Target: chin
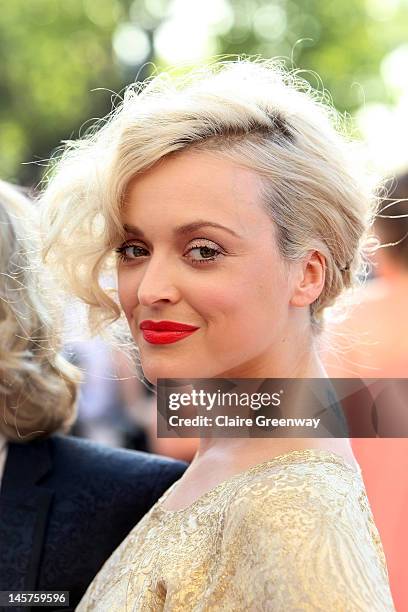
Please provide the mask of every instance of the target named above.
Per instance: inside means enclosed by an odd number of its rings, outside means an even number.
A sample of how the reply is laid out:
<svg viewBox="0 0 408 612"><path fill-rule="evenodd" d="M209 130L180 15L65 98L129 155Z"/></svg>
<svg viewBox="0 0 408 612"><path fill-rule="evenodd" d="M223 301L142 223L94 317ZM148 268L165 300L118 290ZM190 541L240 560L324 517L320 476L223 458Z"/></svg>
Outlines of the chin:
<svg viewBox="0 0 408 612"><path fill-rule="evenodd" d="M144 363L142 359L142 368L144 376L152 385L157 385L157 379L183 379L206 378L211 378L215 376L214 371L205 370L203 367L198 367L195 365L189 364L182 364L168 363L161 366L160 364Z"/></svg>

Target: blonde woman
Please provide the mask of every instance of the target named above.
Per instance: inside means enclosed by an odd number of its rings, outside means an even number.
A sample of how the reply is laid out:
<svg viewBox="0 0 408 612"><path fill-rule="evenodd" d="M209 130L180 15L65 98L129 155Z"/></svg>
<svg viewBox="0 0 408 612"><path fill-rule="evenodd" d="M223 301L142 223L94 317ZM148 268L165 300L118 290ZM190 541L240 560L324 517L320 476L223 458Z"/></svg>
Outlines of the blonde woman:
<svg viewBox="0 0 408 612"><path fill-rule="evenodd" d="M67 436L52 434L67 431L74 418L78 371L59 355L59 339L46 295L51 289L49 283L45 284L39 266L36 215L31 203L15 188L0 180L0 513L0 591L16 591L27 590L70 591L70 610L77 604L94 575L131 528L149 509L168 486L184 472L183 464L143 454L111 449Z"/></svg>
<svg viewBox="0 0 408 612"><path fill-rule="evenodd" d="M221 63L177 79L161 74L141 87L129 87L122 104L102 128L87 139L69 146L51 179L43 199L47 255L72 291L89 305L91 322L96 330L123 315L139 353L144 375L154 384L158 378L285 378L326 377L315 346L325 308L353 283L361 263L361 247L372 217L372 201L342 137L332 128L329 113L304 84L271 62L245 60ZM212 438L201 438L199 450L186 472L133 530L95 578L78 610L141 610L145 611L264 610L381 611L393 609L383 553L358 468L347 439ZM103 289L98 282L100 273L112 264L117 270L118 294Z"/></svg>
<svg viewBox="0 0 408 612"><path fill-rule="evenodd" d="M75 407L78 373L58 352L58 337L40 283L38 251L38 229L36 230L35 212L31 204L22 193L8 183L0 181L0 374L1 411L0 431L7 439L19 442L61 429L67 430L75 417Z"/></svg>

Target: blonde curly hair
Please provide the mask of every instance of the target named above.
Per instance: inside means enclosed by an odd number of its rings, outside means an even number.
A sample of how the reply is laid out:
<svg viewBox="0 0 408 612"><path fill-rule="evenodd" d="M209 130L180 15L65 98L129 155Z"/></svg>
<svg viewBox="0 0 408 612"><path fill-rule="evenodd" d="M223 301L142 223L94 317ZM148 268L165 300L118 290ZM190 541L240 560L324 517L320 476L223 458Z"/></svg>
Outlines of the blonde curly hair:
<svg viewBox="0 0 408 612"><path fill-rule="evenodd" d="M332 305L343 290L352 287L364 267L363 246L371 226L377 203L365 174L357 163L354 148L344 135L343 123L322 93L317 92L294 72L287 72L277 61L238 59L233 61L216 62L186 75L173 77L171 73L159 74L143 83L129 86L119 107L104 121L93 129L81 140L66 143L63 153L48 177L48 184L42 197L46 260L52 261L68 289L88 305L91 326L96 332L121 316L116 293L102 288L99 280L102 272L115 266L112 250L124 239L120 213L128 184L135 175L143 172L167 155L189 148L215 151L257 172L263 182L263 203L276 227L281 254L287 260L301 259L312 249L324 254L326 269L324 288L310 308L312 326L315 331L321 330L324 309Z"/></svg>
<svg viewBox="0 0 408 612"><path fill-rule="evenodd" d="M76 368L67 362L58 352L58 341L54 324L44 298L45 287L42 283L38 269L39 257L39 244L33 207L30 201L12 186L0 180L0 432L10 441L21 441L47 435L59 430L67 430L74 418L78 376Z"/></svg>

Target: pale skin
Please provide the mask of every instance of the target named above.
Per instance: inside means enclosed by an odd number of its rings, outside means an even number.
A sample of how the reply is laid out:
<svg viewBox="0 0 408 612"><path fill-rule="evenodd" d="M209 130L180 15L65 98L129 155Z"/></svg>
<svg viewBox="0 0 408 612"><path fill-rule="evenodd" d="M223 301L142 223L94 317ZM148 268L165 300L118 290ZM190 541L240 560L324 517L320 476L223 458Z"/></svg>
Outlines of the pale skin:
<svg viewBox="0 0 408 612"><path fill-rule="evenodd" d="M327 376L316 351L311 328L309 305L319 296L324 284L325 260L319 252L311 250L303 260L289 263L284 261L277 249L274 226L260 199L257 173L214 153L186 151L163 159L151 169L133 179L128 188L121 221L127 230L125 260L118 261L118 281L119 299L134 339L138 346L145 376L153 383L159 378L205 378L220 377L243 378L321 378ZM167 510L177 510L188 506L203 494L231 476L283 453L308 448L326 449L342 456L351 465L356 465L348 439L284 439L206 438L200 440L199 448L190 466L166 500ZM147 319L156 321L169 320L200 327L195 333L174 344L152 345L145 341L139 327L140 322Z"/></svg>

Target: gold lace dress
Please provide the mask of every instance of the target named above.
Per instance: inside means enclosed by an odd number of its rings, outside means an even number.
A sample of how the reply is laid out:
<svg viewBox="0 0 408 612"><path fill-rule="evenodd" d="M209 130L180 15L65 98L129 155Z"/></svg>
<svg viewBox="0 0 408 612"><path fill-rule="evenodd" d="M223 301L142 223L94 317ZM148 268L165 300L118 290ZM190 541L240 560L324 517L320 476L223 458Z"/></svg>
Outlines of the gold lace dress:
<svg viewBox="0 0 408 612"><path fill-rule="evenodd" d="M137 525L105 564L88 589L76 610L122 611L222 612L261 611L383 612L394 610L382 546L372 517L361 476L339 456L323 450L302 450L285 454L235 475L202 496L185 509L173 511L163 508L163 503L176 482Z"/></svg>

